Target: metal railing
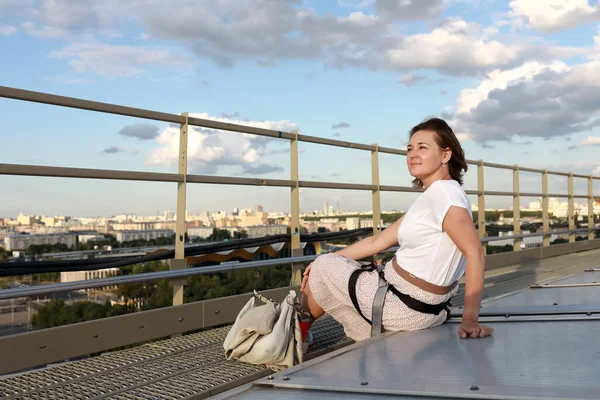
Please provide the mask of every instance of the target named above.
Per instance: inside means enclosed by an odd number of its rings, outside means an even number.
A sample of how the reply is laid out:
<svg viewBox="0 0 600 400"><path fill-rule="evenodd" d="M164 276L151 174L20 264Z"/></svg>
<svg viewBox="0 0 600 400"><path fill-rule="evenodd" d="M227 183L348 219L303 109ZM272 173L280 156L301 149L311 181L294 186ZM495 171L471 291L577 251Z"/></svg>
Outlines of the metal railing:
<svg viewBox="0 0 600 400"><path fill-rule="evenodd" d="M185 269L188 265L184 253L186 191L188 183L282 187L290 187L291 208L292 285L301 282L301 269L303 264L296 262L302 254L300 245L299 188L322 188L372 191L373 233L382 229L380 199L381 192L419 193L423 190L403 186L381 185L379 181L379 153L406 156L406 151L387 147L317 137L291 132L278 131L191 117L186 112L179 115L123 106L0 86L0 97L32 102L166 122L180 124L180 139L178 173L158 173L97 169L89 169L12 164L0 164L0 175L11 175L95 179L171 182L178 183L177 193L175 254L170 267L174 271ZM478 208L477 219L478 234L482 242L513 239L513 251L521 251L521 240L526 237L543 236L543 246L549 246L550 235L557 233L569 233L569 243L575 242L575 233L587 231L589 240L594 239L593 200L593 179L600 180L600 177L563 172L486 162L482 160L467 160L468 164L477 165L477 190L464 190L469 195L476 195ZM290 180L199 175L187 174L187 139L189 126L194 126L249 134L290 141ZM371 153L372 184L361 184L299 180L298 141L367 151ZM486 237L485 220L485 196L513 196L513 236L497 237ZM542 197L542 213L543 227L540 233L520 234L520 197ZM549 228L548 200L550 196L568 198L568 230L553 233ZM513 191L484 191L484 167L513 170ZM519 175L521 171L542 174L542 193L520 192ZM588 229L575 229L574 212L574 198L588 198ZM548 193L548 175L568 176L568 194ZM183 304L183 287L186 277L195 273L178 273L169 277L174 279L173 305ZM588 180L588 195L575 195L573 191L573 178L583 178Z"/></svg>
<svg viewBox="0 0 600 400"><path fill-rule="evenodd" d="M402 186L380 185L379 153L406 156L406 151L385 147L316 137L290 132L277 131L190 117L187 113L177 115L0 86L0 97L172 123L180 125L179 163L177 173L163 173L8 164L0 164L0 175L164 182L177 182L177 214L175 249L169 271L158 272L0 290L0 300L36 296L59 292L95 288L162 279L170 279L173 286L173 307L141 312L2 338L0 342L8 352L3 353L4 365L0 365L0 373L9 372L140 342L231 322L247 299L243 295L183 304L183 288L188 277L219 272L225 272L276 265L292 265L292 288L300 283L302 265L313 260L317 255L303 256L300 244L300 188L321 188L372 191L373 233L382 230L380 199L381 192L419 193L423 190ZM588 239L593 239L595 231L593 215L588 215L588 229L575 229L573 199L588 198L588 210L593 210L593 180L598 177L485 162L481 160L467 160L468 164L477 165L477 190L466 190L467 195L477 195L477 224L480 240L484 243L500 240L513 240L514 253L509 256L488 256L492 262L497 261L505 264L519 259L512 256L545 257L591 248L600 248L599 241L575 244L575 233L588 232ZM186 195L187 185L192 183L279 187L290 187L292 257L279 259L234 263L198 268L189 268L184 250ZM187 140L189 125L256 135L290 141L290 179L272 179L187 174ZM305 142L367 151L371 153L371 184L361 184L299 180L298 142ZM485 196L507 196L513 198L513 236L486 237L485 214ZM542 198L542 232L524 234L520 232L520 196ZM513 191L484 191L484 167L513 170ZM568 229L550 230L548 203L548 197L565 197L569 199L568 216ZM542 193L520 192L519 175L521 171L539 173L542 178ZM567 176L568 180L568 194L548 194L548 175ZM521 251L522 238L543 236L543 248ZM584 178L588 180L588 195L575 195L573 191L573 178ZM569 244L547 247L552 234L569 234ZM266 290L274 296L284 296L288 288ZM63 338L72 336L79 337L76 348Z"/></svg>

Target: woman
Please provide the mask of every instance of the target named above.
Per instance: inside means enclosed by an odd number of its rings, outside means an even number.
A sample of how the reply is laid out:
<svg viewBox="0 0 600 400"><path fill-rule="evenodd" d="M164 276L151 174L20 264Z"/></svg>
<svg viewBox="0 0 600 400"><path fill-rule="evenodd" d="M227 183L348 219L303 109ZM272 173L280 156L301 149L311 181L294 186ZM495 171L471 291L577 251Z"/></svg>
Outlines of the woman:
<svg viewBox="0 0 600 400"><path fill-rule="evenodd" d="M458 290L458 281L466 271L465 295L462 321L457 334L462 338L480 338L492 335L493 329L478 323L484 276L484 253L472 221L470 201L462 188L462 175L468 168L461 145L452 130L444 120L434 118L425 121L411 129L406 159L409 171L414 178L413 187L426 189L402 217L381 233L364 239L335 253L320 256L306 269L302 283L302 307L316 319L326 312L343 325L347 336L357 341L370 337L371 325L359 314L350 297L348 284L351 275L360 265L357 261L374 255L395 245L400 246L392 260L386 264L383 274L386 281L400 292L411 297L410 307L390 290L386 296L383 311L383 328L387 331L406 331L419 330L440 325L446 321L449 311L443 310L437 314L422 312L423 308L414 307L414 300L429 305L439 305L448 302ZM373 300L379 284L379 275L376 271L360 273L356 285L356 296L359 307L365 317L370 320Z"/></svg>

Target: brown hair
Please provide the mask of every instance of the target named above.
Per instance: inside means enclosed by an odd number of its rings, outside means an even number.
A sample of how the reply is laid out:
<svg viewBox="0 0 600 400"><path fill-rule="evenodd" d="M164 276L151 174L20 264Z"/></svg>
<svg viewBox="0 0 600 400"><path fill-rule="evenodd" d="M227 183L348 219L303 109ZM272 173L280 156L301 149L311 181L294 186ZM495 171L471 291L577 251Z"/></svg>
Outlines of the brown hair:
<svg viewBox="0 0 600 400"><path fill-rule="evenodd" d="M463 183L462 177L468 168L465 158L464 151L458 139L449 125L443 120L439 118L431 118L422 122L411 129L409 139L418 131L432 131L436 133L435 138L437 145L443 149L450 148L451 152L451 157L448 163L448 169L451 177L462 185ZM412 182L413 188L424 188L423 182L420 179L416 178Z"/></svg>

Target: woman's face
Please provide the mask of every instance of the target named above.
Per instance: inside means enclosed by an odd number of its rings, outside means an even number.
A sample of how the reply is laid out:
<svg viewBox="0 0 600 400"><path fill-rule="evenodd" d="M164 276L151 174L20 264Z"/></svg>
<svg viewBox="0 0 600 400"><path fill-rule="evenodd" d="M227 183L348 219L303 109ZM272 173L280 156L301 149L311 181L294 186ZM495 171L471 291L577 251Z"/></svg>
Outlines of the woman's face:
<svg viewBox="0 0 600 400"><path fill-rule="evenodd" d="M442 150L438 145L435 139L436 133L432 131L422 130L416 132L410 139L407 148L407 155L406 159L409 172L412 176L423 181L432 176L442 168L442 163L450 158L446 151Z"/></svg>

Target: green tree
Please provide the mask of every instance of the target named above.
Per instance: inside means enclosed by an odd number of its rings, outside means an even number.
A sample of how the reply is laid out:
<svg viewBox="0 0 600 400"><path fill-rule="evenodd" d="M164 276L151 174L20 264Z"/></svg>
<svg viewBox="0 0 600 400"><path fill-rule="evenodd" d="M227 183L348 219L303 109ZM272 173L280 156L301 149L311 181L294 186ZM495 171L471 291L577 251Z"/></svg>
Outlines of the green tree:
<svg viewBox="0 0 600 400"><path fill-rule="evenodd" d="M184 296L185 302L197 301L252 292L254 290L263 290L285 286L289 285L291 276L291 269L287 266L276 266L259 268L252 270L243 270L231 272L202 275L189 278L188 283L185 288Z"/></svg>
<svg viewBox="0 0 600 400"><path fill-rule="evenodd" d="M389 224L393 223L403 216L404 213L399 212L397 213L382 214L381 216L382 222L384 224Z"/></svg>
<svg viewBox="0 0 600 400"><path fill-rule="evenodd" d="M156 280L154 281L149 281L132 283L119 286L116 292L117 295L123 297L129 302L142 302L141 310L144 310L164 307L172 305L172 293L173 289L168 280ZM136 264L127 268L122 268L122 273L127 274L138 274L168 270L168 266L159 261L154 261L142 264Z"/></svg>
<svg viewBox="0 0 600 400"><path fill-rule="evenodd" d="M207 239L210 241L223 241L232 239L231 234L228 230L226 230L214 228L212 233Z"/></svg>
<svg viewBox="0 0 600 400"><path fill-rule="evenodd" d="M38 309L37 313L32 318L32 324L35 329L42 329L92 320L124 314L132 311L132 309L125 306L112 306L109 301L103 304L91 302L78 302L68 306L62 299L57 300L51 300L47 303Z"/></svg>
<svg viewBox="0 0 600 400"><path fill-rule="evenodd" d="M493 254L507 252L513 251L513 245L496 246L492 245L486 245L486 254L491 255L489 254Z"/></svg>

